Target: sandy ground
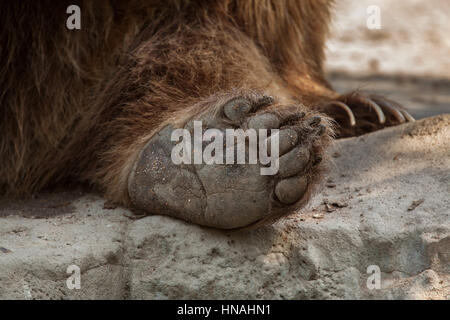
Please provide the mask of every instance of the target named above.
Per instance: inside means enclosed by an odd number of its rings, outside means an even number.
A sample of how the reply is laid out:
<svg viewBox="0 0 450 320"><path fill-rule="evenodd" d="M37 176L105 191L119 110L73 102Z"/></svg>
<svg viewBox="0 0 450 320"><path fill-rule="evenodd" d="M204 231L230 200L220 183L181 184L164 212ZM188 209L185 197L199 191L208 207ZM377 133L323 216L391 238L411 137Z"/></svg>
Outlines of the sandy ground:
<svg viewBox="0 0 450 320"><path fill-rule="evenodd" d="M327 59L326 68L328 77L336 89L341 92L359 89L383 94L402 103L415 117L422 118L437 114L450 112L450 1L432 0L404 0L400 1L384 0L337 0L334 12L332 33L327 45ZM367 10L372 4L380 8L380 29L369 29L366 22L369 17Z"/></svg>

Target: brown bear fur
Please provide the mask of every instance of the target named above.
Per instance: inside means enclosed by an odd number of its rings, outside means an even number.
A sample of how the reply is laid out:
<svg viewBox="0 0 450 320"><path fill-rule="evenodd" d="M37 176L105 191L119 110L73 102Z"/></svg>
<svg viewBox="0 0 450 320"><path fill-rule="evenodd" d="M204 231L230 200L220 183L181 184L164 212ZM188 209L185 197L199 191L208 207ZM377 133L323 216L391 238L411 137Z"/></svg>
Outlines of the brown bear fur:
<svg viewBox="0 0 450 320"><path fill-rule="evenodd" d="M182 122L194 114L203 101L239 90L259 90L270 93L281 103L300 103L306 111L313 110L320 101L334 99L340 95L332 91L323 74L324 44L328 30L332 0L240 0L100 1L61 1L40 0L22 2L2 1L0 5L0 55L2 63L0 67L0 134L0 194L11 196L28 195L41 189L70 181L85 182L104 192L106 198L128 206L127 179L138 154L148 140L164 124ZM81 30L67 30L66 25L66 7L76 3L81 9Z"/></svg>
<svg viewBox="0 0 450 320"><path fill-rule="evenodd" d="M322 95L331 94L322 74L323 44L327 31L330 0L282 1L274 0L230 1L83 1L78 3L81 9L82 29L74 31L66 29L66 7L77 2L40 0L23 2L5 1L0 6L0 22L1 60L0 97L2 112L0 120L1 193L11 195L29 194L45 187L71 179L88 182L105 191L109 197L126 202L125 182L131 163L131 159L160 123L208 96L236 88L274 88L271 94L299 98L306 106Z"/></svg>

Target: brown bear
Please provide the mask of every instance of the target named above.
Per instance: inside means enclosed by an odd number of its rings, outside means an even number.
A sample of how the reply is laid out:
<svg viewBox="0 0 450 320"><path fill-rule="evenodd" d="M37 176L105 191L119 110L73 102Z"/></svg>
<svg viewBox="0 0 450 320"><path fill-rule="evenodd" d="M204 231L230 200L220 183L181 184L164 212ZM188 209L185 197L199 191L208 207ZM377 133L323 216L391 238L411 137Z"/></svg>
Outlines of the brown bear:
<svg viewBox="0 0 450 320"><path fill-rule="evenodd" d="M357 92L341 95L332 90L323 73L324 48L333 0L141 0L65 1L38 0L34 1L2 1L0 5L0 105L1 109L0 124L0 193L4 196L25 196L48 187L75 182L87 183L115 202L146 213L168 215L205 226L228 229L259 225L291 212L306 202L314 184L318 181L326 148L334 137L349 137L414 119L395 103L379 96L365 95ZM171 133L176 127L191 130L194 120L201 120L206 128L279 129L279 171L274 175L260 175L259 164L174 164L171 160ZM66 27L67 7L76 4L81 10L81 29L70 30Z"/></svg>

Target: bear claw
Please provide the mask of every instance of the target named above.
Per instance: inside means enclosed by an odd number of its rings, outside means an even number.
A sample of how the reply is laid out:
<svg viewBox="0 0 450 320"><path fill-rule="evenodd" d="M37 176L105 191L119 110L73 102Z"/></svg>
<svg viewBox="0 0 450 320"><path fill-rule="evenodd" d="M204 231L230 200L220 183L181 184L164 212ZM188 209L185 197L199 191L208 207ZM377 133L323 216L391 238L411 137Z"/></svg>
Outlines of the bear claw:
<svg viewBox="0 0 450 320"><path fill-rule="evenodd" d="M337 120L341 128L340 136L345 137L363 134L390 126L400 124L407 122L414 122L415 120L404 108L397 103L393 101L378 95L366 95L359 93L350 93L341 97L337 100L328 101L320 104L319 109ZM344 112L348 121L342 121L342 119L336 111L336 108Z"/></svg>

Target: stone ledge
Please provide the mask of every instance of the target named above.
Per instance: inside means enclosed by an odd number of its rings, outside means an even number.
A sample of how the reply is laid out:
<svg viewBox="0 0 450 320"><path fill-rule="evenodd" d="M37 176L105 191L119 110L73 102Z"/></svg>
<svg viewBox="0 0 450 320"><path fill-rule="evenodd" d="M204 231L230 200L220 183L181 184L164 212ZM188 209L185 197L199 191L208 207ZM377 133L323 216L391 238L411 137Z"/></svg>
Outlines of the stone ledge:
<svg viewBox="0 0 450 320"><path fill-rule="evenodd" d="M359 137L338 141L330 152L333 156L331 170L308 206L297 213L270 226L243 232L226 232L204 228L162 216L151 216L138 220L128 218L129 212L123 208L110 208L99 196L72 192L40 196L36 199L16 202L3 201L0 205L0 299L299 299L450 299L450 115L442 115ZM68 265L78 265L81 270L81 290L69 290L66 285ZM380 269L381 288L370 290L367 286L367 268L372 264Z"/></svg>

